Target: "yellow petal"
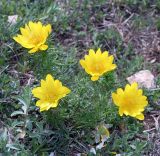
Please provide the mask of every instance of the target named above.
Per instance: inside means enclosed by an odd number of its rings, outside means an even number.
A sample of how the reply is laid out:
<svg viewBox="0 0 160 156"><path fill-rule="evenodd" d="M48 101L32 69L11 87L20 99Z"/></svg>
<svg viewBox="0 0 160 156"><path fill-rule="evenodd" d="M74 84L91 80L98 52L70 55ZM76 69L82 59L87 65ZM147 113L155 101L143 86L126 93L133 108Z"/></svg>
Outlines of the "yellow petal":
<svg viewBox="0 0 160 156"><path fill-rule="evenodd" d="M35 28L35 24L31 21L29 21L28 25L30 29L31 30Z"/></svg>
<svg viewBox="0 0 160 156"><path fill-rule="evenodd" d="M47 102L43 102L45 103L41 102L41 104L38 105L36 102L36 107L37 105L40 109L40 112L45 111L46 111L51 108L51 104Z"/></svg>
<svg viewBox="0 0 160 156"><path fill-rule="evenodd" d="M110 70L113 70L117 68L118 67L114 64L113 63L110 67Z"/></svg>
<svg viewBox="0 0 160 156"><path fill-rule="evenodd" d="M91 79L93 81L97 81L99 78L99 76L92 76Z"/></svg>
<svg viewBox="0 0 160 156"><path fill-rule="evenodd" d="M119 115L122 116L123 116L123 112L124 113L122 108L120 108L119 111Z"/></svg>
<svg viewBox="0 0 160 156"><path fill-rule="evenodd" d="M144 120L144 115L142 114L140 114L135 117L140 120Z"/></svg>
<svg viewBox="0 0 160 156"><path fill-rule="evenodd" d="M143 92L143 90L141 89L138 90L138 95L141 96L142 96Z"/></svg>
<svg viewBox="0 0 160 156"><path fill-rule="evenodd" d="M14 39L14 40L19 43L20 41L19 37L16 36L12 38Z"/></svg>
<svg viewBox="0 0 160 156"><path fill-rule="evenodd" d="M22 35L25 36L29 36L30 31L27 31L29 30L21 27L20 30Z"/></svg>
<svg viewBox="0 0 160 156"><path fill-rule="evenodd" d="M121 95L124 94L124 91L120 88L117 89L117 94Z"/></svg>
<svg viewBox="0 0 160 156"><path fill-rule="evenodd" d="M41 45L39 48L39 49L44 51L44 50L48 49L48 45Z"/></svg>
<svg viewBox="0 0 160 156"><path fill-rule="evenodd" d="M131 84L131 87L135 88L137 91L138 87L138 83L136 82L135 82Z"/></svg>
<svg viewBox="0 0 160 156"><path fill-rule="evenodd" d="M120 103L120 99L118 95L114 93L112 93L112 98L115 104L115 105L120 106L119 101Z"/></svg>
<svg viewBox="0 0 160 156"><path fill-rule="evenodd" d="M98 57L99 56L101 55L101 49L99 47L96 53Z"/></svg>
<svg viewBox="0 0 160 156"><path fill-rule="evenodd" d="M84 68L86 67L85 61L81 59L80 61L79 61L81 66Z"/></svg>
<svg viewBox="0 0 160 156"><path fill-rule="evenodd" d="M42 95L43 93L41 87L37 87L37 88L32 89L32 93L34 96L35 97L40 98L44 97Z"/></svg>
<svg viewBox="0 0 160 156"><path fill-rule="evenodd" d="M38 48L36 47L34 48L30 50L29 49L29 53L34 53L38 51Z"/></svg>
<svg viewBox="0 0 160 156"><path fill-rule="evenodd" d="M65 87L64 88L64 92L67 94L69 94L71 91L69 88Z"/></svg>
<svg viewBox="0 0 160 156"><path fill-rule="evenodd" d="M125 87L125 91L128 92L130 92L131 87L128 83Z"/></svg>
<svg viewBox="0 0 160 156"><path fill-rule="evenodd" d="M55 101L55 102L51 104L51 108L54 108L58 106L58 101Z"/></svg>
<svg viewBox="0 0 160 156"><path fill-rule="evenodd" d="M92 49L89 50L89 55L94 56L95 55L95 51Z"/></svg>
<svg viewBox="0 0 160 156"><path fill-rule="evenodd" d="M50 83L50 84L54 83L54 79L52 75L51 74L47 74L46 79L46 81Z"/></svg>
<svg viewBox="0 0 160 156"><path fill-rule="evenodd" d="M50 34L52 29L50 24L46 25L46 28L48 32L48 34Z"/></svg>
<svg viewBox="0 0 160 156"><path fill-rule="evenodd" d="M108 57L109 62L112 63L114 59L113 55L112 55Z"/></svg>
<svg viewBox="0 0 160 156"><path fill-rule="evenodd" d="M105 60L108 56L108 51L104 51L102 54L102 55Z"/></svg>

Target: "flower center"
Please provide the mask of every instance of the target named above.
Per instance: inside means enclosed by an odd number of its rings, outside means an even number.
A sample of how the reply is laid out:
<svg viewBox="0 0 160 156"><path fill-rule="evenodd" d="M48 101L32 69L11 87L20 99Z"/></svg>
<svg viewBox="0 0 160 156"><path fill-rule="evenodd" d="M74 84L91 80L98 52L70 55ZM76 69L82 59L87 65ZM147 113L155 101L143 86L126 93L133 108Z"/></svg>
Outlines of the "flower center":
<svg viewBox="0 0 160 156"><path fill-rule="evenodd" d="M100 64L96 64L95 68L97 72L100 68L99 65Z"/></svg>
<svg viewBox="0 0 160 156"><path fill-rule="evenodd" d="M52 93L50 93L46 95L46 100L50 102L54 102L56 100L56 96Z"/></svg>

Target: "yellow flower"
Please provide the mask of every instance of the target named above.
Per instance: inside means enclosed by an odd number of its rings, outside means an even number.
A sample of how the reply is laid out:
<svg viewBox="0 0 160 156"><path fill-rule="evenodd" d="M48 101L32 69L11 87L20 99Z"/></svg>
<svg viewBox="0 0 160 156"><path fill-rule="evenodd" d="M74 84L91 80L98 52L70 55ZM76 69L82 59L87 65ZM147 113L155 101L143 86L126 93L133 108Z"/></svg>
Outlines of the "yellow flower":
<svg viewBox="0 0 160 156"><path fill-rule="evenodd" d="M70 89L66 88L68 87L62 86L62 83L58 80L54 80L54 79L49 73L46 77L46 80L41 80L41 86L33 89L32 92L33 96L40 99L36 102L36 106L40 107L40 111L48 110L49 109L55 107L57 107L58 103L59 100L64 97L68 94L70 93Z"/></svg>
<svg viewBox="0 0 160 156"><path fill-rule="evenodd" d="M24 47L32 50L29 51L29 53L34 53L40 50L45 50L49 47L45 43L47 39L47 38L51 32L51 25L49 24L45 26L40 22L34 22L30 21L29 23L25 25L25 28L20 27L21 34L16 35L18 36L13 37L13 39Z"/></svg>
<svg viewBox="0 0 160 156"><path fill-rule="evenodd" d="M100 49L101 48L99 48L96 53L93 49L90 49L89 51L89 55L85 55L85 59L83 60L82 58L80 61L81 66L85 69L86 72L92 76L91 79L93 81L94 81L98 80L100 76L107 72L115 69L117 65L113 64L113 59L114 59L113 55L109 56L108 55L108 51L104 51L103 54Z"/></svg>
<svg viewBox="0 0 160 156"><path fill-rule="evenodd" d="M140 120L144 120L144 115L142 113L147 105L148 104L147 97L142 95L143 94L143 90L142 89L138 89L138 84L136 83L130 84L132 85L127 84L124 90L123 90L120 88L117 89L117 93L112 93L112 97L115 104L116 105L119 107L119 115L122 116L123 114L128 115L132 117L134 117Z"/></svg>

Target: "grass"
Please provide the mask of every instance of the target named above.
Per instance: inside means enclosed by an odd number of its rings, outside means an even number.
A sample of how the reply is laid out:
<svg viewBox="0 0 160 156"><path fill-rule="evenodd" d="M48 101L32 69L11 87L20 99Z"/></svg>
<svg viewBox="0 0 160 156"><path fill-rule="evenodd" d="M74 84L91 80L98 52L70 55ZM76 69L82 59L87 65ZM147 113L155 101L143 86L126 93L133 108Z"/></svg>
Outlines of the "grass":
<svg viewBox="0 0 160 156"><path fill-rule="evenodd" d="M104 24L104 20L116 25L121 16L124 21L128 18L127 7L131 13L137 11L132 21L134 30L139 31L148 27L148 21L144 15L148 10L157 12L153 16L159 14L159 1L151 2L147 0L140 2L136 0L118 1L114 1L113 5L105 0L93 1L84 0L81 2L74 0L67 1L37 0L22 0L18 1L12 0L1 0L0 5L0 82L0 115L0 154L5 155L18 155L22 156L37 155L48 155L54 152L57 155L73 155L80 153L87 155L93 155L90 151L91 147L96 147L95 132L98 125L105 124L109 125L110 137L105 143L105 145L101 150L97 150L97 155L114 155L113 151L115 153L127 156L135 156L148 155L152 152L153 142L147 140L148 133L143 132L145 128L144 123L128 117L119 117L117 108L113 104L111 100L111 92L115 91L117 87L123 87L127 82L125 78L142 69L152 69L152 64L146 62L143 54L137 54L133 42L126 44L117 26L110 26ZM53 31L48 40L49 49L45 52L38 53L34 55L28 54L26 50L13 41L12 37L19 32L19 28L30 20L39 21L52 24ZM57 108L41 113L35 105L36 100L31 96L31 89L39 84L40 79L44 79L48 72L53 75L72 90L71 94L62 100ZM79 59L83 57L90 48L98 49L99 47L113 54L118 68L115 72L111 72L100 79L97 83L91 82L89 77L81 68L79 64ZM153 110L155 111L159 109L158 99L159 97L159 90L146 90L146 95L148 95L150 105L145 112L146 116ZM18 21L14 26L7 22L8 15L19 15ZM154 22L159 30L159 19L153 17ZM157 76L157 84L159 84L159 76ZM157 61L154 66L159 66Z"/></svg>

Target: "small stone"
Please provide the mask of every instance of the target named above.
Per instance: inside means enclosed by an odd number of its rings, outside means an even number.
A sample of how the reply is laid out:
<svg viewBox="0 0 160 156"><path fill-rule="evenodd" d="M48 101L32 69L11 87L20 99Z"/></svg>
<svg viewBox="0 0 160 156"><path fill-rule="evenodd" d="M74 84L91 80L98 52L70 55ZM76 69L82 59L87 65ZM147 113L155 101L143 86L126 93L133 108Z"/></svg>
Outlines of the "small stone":
<svg viewBox="0 0 160 156"><path fill-rule="evenodd" d="M18 15L10 15L12 16L8 16L8 22L11 24L16 24L17 23Z"/></svg>
<svg viewBox="0 0 160 156"><path fill-rule="evenodd" d="M133 82L137 82L139 86L139 87L143 87L149 89L151 89L156 88L155 79L153 74L148 70L142 70L138 72L131 76L127 78L128 81L131 85Z"/></svg>

